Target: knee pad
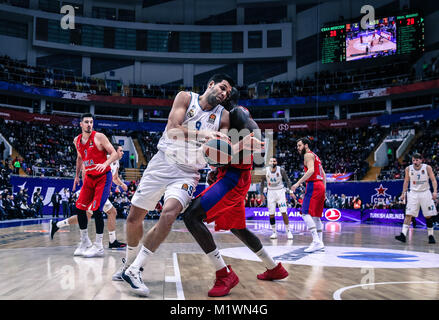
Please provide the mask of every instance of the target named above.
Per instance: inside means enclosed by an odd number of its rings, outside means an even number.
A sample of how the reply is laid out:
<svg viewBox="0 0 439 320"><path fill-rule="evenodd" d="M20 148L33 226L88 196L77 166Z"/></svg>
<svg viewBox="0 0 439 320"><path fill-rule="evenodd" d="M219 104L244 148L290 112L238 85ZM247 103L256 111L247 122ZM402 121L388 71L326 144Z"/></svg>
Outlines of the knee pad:
<svg viewBox="0 0 439 320"><path fill-rule="evenodd" d="M428 218L427 220L426 218L426 222L427 228L433 228L433 222L432 218Z"/></svg>
<svg viewBox="0 0 439 320"><path fill-rule="evenodd" d="M103 234L104 228L104 222L103 215L101 211L98 210L93 213L94 220L95 218L96 232L98 234Z"/></svg>
<svg viewBox="0 0 439 320"><path fill-rule="evenodd" d="M275 225L275 216L270 216L270 223L271 225Z"/></svg>
<svg viewBox="0 0 439 320"><path fill-rule="evenodd" d="M321 218L316 217L313 217L313 220L315 224L317 231L321 231L323 227L323 225L320 219Z"/></svg>
<svg viewBox="0 0 439 320"><path fill-rule="evenodd" d="M75 207L75 214L77 215L78 219L79 228L82 230L86 229L88 224L88 222L87 215L85 210L81 210Z"/></svg>
<svg viewBox="0 0 439 320"><path fill-rule="evenodd" d="M312 217L308 214L303 214L302 217L304 221L306 224L308 230L315 229L316 227L316 225Z"/></svg>
<svg viewBox="0 0 439 320"><path fill-rule="evenodd" d="M203 220L206 218L206 214L204 210L201 205L200 199L195 199L189 206L185 211L183 214L183 220L186 226L190 225L192 221L197 220Z"/></svg>

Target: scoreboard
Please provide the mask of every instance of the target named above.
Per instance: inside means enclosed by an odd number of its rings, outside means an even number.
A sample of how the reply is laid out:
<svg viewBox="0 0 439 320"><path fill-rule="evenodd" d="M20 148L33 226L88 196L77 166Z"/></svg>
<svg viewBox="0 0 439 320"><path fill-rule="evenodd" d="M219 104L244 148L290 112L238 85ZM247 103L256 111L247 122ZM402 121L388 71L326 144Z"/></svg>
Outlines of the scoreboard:
<svg viewBox="0 0 439 320"><path fill-rule="evenodd" d="M361 28L359 23L343 24L326 27L321 28L320 43L321 62L324 64L328 63L341 62L367 58L372 58L391 55L401 55L419 53L424 52L424 19L418 12L404 15L387 17L375 20L372 26L365 30Z"/></svg>
<svg viewBox="0 0 439 320"><path fill-rule="evenodd" d="M321 51L322 63L328 63L346 61L346 25L340 25L321 29L322 33L321 41L322 45Z"/></svg>
<svg viewBox="0 0 439 320"><path fill-rule="evenodd" d="M401 16L397 16L396 20L397 22L397 40L398 38L397 47L397 54L410 54L414 52L424 51L424 19L420 15L416 13L417 14L410 14Z"/></svg>

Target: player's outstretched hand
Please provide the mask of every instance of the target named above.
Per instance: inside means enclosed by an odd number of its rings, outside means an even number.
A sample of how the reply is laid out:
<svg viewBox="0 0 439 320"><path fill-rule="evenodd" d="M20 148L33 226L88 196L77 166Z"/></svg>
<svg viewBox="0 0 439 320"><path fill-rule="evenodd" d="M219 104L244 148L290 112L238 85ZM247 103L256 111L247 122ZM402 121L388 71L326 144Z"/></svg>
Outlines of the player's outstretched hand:
<svg viewBox="0 0 439 320"><path fill-rule="evenodd" d="M107 166L104 164L98 164L95 166L95 170L98 172L104 172L104 170L105 170Z"/></svg>
<svg viewBox="0 0 439 320"><path fill-rule="evenodd" d="M259 152L263 150L264 149L264 145L265 143L254 137L254 133L253 132L243 138L243 149L246 150L257 152Z"/></svg>

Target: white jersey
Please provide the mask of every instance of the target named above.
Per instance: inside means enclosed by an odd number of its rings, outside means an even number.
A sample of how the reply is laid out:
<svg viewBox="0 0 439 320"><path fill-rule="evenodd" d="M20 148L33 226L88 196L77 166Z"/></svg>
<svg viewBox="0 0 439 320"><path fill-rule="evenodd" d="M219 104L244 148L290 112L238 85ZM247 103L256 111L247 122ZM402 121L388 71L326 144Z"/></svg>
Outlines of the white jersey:
<svg viewBox="0 0 439 320"><path fill-rule="evenodd" d="M279 166L276 167L276 171L272 173L272 167L268 166L270 167L266 167L266 174L267 186L268 190L280 190L284 188L284 184L281 172L281 167Z"/></svg>
<svg viewBox="0 0 439 320"><path fill-rule="evenodd" d="M413 165L410 165L409 167L410 187L410 191L414 191L419 192L430 190L429 179L429 177L427 171L427 166L426 164L422 164L420 169L416 170Z"/></svg>
<svg viewBox="0 0 439 320"><path fill-rule="evenodd" d="M114 176L118 173L119 167L119 161L117 160L110 164L110 165L112 176Z"/></svg>
<svg viewBox="0 0 439 320"><path fill-rule="evenodd" d="M167 126L157 146L158 150L163 152L172 163L176 163L181 170L190 171L199 170L207 165L202 153L202 144L195 141L195 137L194 137L188 141L169 139L167 135ZM221 117L224 107L218 104L213 110L205 111L199 106L199 94L191 92L191 100L186 112L182 126L184 126L191 130L198 130L219 131Z"/></svg>

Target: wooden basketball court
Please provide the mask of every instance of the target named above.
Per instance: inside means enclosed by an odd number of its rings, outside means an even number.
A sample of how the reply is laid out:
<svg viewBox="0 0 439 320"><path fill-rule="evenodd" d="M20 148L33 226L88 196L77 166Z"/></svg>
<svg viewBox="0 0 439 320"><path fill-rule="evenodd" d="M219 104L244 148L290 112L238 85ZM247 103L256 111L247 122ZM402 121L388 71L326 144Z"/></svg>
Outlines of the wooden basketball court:
<svg viewBox="0 0 439 320"><path fill-rule="evenodd" d="M240 282L226 298L207 298L207 292L213 284L215 270L186 229L182 221L176 221L169 236L146 266L143 279L152 292L149 298L140 298L130 293L125 282L113 282L110 278L120 265L124 252L107 250L104 258L92 258L72 257L79 239L79 226L70 226L57 232L54 239L50 241L48 218L33 224L0 228L0 300L20 299L43 300L195 300L331 300L335 299L350 300L384 300L405 299L439 300L439 244L428 244L426 229L410 229L406 245L393 240L400 231L400 226L370 225L332 222L324 224L325 252L307 254L303 252L312 239L303 222L290 224L295 240L287 241L282 222L278 222L278 239L270 240L271 229L267 221L249 221L247 226L257 234L270 254L283 264L290 274L288 278L275 282L258 281L255 276L265 270L262 262L258 261L254 254L229 232L214 233L214 237L226 261L239 276ZM125 220L117 220L118 240L125 241ZM94 241L94 221L89 224L90 239ZM145 220L144 229L148 229L157 221ZM108 247L108 234L105 228L104 243Z"/></svg>

